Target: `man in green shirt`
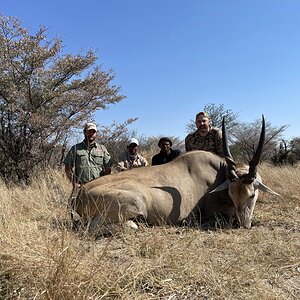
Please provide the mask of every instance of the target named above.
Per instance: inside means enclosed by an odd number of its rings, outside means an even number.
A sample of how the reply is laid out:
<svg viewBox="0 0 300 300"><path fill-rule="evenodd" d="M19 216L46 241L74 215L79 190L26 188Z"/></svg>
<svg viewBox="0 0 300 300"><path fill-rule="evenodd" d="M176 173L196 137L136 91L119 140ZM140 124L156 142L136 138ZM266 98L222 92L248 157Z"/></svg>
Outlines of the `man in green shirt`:
<svg viewBox="0 0 300 300"><path fill-rule="evenodd" d="M111 172L110 163L111 159L110 155L104 145L101 145L96 142L97 128L95 124L91 123L87 123L84 128L83 131L85 137L83 142L77 144L71 147L64 160L65 167L65 171L67 176L72 183L75 188L80 187L81 184L84 184L98 177L112 173Z"/></svg>

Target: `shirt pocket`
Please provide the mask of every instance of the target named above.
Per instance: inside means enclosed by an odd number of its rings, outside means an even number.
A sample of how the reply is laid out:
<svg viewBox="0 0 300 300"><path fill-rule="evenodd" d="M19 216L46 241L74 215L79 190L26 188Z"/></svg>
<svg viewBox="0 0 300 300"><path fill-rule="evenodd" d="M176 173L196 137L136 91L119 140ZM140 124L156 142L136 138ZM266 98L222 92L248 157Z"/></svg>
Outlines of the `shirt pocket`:
<svg viewBox="0 0 300 300"><path fill-rule="evenodd" d="M84 166L86 165L88 161L88 157L86 151L77 151L76 160L78 160L74 163L77 165Z"/></svg>
<svg viewBox="0 0 300 300"><path fill-rule="evenodd" d="M99 165L103 165L104 154L101 152L97 152L95 153L94 153L90 156L92 156L92 160L93 160L95 164Z"/></svg>

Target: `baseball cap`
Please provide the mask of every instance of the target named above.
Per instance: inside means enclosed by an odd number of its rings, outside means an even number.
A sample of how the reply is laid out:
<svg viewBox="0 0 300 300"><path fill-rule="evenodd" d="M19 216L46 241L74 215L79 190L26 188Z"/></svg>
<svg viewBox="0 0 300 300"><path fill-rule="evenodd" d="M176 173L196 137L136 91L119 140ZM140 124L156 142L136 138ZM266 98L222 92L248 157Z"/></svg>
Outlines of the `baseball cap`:
<svg viewBox="0 0 300 300"><path fill-rule="evenodd" d="M139 145L139 143L137 139L133 138L131 138L128 143L128 145L133 144Z"/></svg>
<svg viewBox="0 0 300 300"><path fill-rule="evenodd" d="M96 131L97 131L97 128L95 124L93 123L87 123L84 127L84 132L89 131L87 130L92 130L92 129Z"/></svg>

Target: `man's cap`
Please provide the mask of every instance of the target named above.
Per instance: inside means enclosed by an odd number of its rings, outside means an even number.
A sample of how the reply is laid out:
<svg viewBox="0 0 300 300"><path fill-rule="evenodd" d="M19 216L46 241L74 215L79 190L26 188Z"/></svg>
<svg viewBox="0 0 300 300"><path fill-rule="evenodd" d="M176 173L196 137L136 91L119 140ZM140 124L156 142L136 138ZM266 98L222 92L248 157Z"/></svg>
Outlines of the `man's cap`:
<svg viewBox="0 0 300 300"><path fill-rule="evenodd" d="M161 137L158 143L159 148L161 146L159 145L163 142L169 142L170 144L170 146L172 146L172 142L170 138L166 137L162 137L162 139Z"/></svg>
<svg viewBox="0 0 300 300"><path fill-rule="evenodd" d="M135 138L131 138L128 143L128 145L135 144L138 146L139 144L138 140Z"/></svg>
<svg viewBox="0 0 300 300"><path fill-rule="evenodd" d="M89 130L93 130L97 131L97 128L95 124L93 123L87 123L86 125L85 123L84 130L83 128L84 132L85 132Z"/></svg>
<svg viewBox="0 0 300 300"><path fill-rule="evenodd" d="M204 112L202 111L196 114L196 118L197 118L202 115L203 116L209 119L210 119L210 118L207 112Z"/></svg>

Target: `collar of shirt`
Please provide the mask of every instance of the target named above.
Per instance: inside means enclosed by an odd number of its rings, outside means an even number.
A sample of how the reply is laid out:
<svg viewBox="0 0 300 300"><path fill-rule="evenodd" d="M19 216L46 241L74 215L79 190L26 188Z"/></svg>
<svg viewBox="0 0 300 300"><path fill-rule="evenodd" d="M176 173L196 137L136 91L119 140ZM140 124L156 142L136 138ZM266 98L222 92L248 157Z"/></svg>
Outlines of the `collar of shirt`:
<svg viewBox="0 0 300 300"><path fill-rule="evenodd" d="M83 142L86 148L88 149L97 148L97 143L95 141L89 144L86 143L86 140L83 141Z"/></svg>

